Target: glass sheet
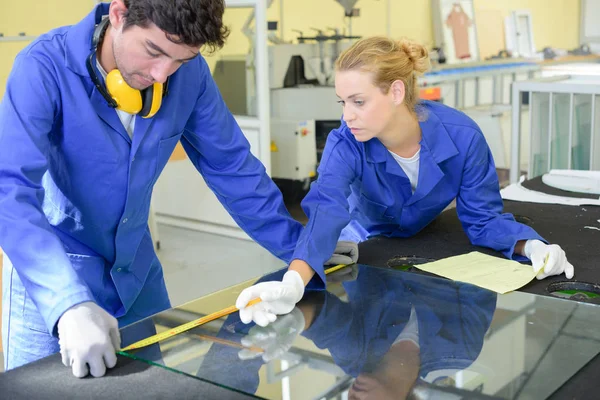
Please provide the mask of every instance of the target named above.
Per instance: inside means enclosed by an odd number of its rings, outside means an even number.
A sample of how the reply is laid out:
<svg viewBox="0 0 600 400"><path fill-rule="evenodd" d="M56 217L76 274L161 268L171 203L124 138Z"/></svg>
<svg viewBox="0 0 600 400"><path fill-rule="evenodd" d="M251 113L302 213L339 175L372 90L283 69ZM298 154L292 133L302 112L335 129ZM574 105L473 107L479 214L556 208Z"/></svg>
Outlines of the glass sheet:
<svg viewBox="0 0 600 400"><path fill-rule="evenodd" d="M592 170L600 170L600 96L596 95L594 105L592 116L594 122L594 126L592 134L592 141L591 152L590 156L592 159L591 163L592 165Z"/></svg>
<svg viewBox="0 0 600 400"><path fill-rule="evenodd" d="M574 111L572 147L572 163L571 168L577 170L590 170L591 139L592 117L592 95L574 94Z"/></svg>
<svg viewBox="0 0 600 400"><path fill-rule="evenodd" d="M569 145L569 132L570 94L565 94L557 93L553 95L553 128L551 134L551 169L569 169L568 159Z"/></svg>
<svg viewBox="0 0 600 400"><path fill-rule="evenodd" d="M237 312L151 346L130 352L134 357L229 388L266 399L340 399L367 398L382 399L423 398L455 398L464 397L514 399L542 399L549 396L598 353L600 311L596 305L518 292L501 295L470 285L416 273L358 265L343 269L328 276L328 291L309 291L295 309L266 328L241 323ZM250 281L204 297L138 322L121 330L124 345L207 315L232 305L243 288L252 285ZM261 281L280 279L283 271L264 276Z"/></svg>
<svg viewBox="0 0 600 400"><path fill-rule="evenodd" d="M533 92L530 101L530 124L531 146L530 167L531 177L539 176L549 171L549 129L550 93Z"/></svg>

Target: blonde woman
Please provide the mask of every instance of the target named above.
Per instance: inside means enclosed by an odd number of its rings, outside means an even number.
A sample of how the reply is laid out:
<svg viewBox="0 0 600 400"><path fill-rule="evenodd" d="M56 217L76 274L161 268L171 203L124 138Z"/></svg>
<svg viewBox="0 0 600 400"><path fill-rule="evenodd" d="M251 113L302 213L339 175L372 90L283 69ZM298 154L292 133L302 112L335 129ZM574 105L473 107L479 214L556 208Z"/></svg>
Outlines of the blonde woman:
<svg viewBox="0 0 600 400"><path fill-rule="evenodd" d="M531 228L515 221L512 215L504 213L493 158L480 128L466 114L442 104L418 99L417 76L427 71L430 66L427 50L421 45L408 40L396 41L382 36L359 40L336 60L335 90L343 110L342 126L329 134L319 170L319 176L301 205L310 219L299 240L288 271L281 282L264 282L247 289L239 296L237 303L242 321L265 325L275 320L275 315L290 312L303 295L305 286L323 288L325 284L323 264L333 253L338 238L359 242L375 236L406 237L414 235L430 223L455 199L459 219L472 244L497 250L507 257L520 261L531 260L539 279L564 273L570 280L575 272L559 245L549 245ZM260 296L263 302L246 308L247 301Z"/></svg>

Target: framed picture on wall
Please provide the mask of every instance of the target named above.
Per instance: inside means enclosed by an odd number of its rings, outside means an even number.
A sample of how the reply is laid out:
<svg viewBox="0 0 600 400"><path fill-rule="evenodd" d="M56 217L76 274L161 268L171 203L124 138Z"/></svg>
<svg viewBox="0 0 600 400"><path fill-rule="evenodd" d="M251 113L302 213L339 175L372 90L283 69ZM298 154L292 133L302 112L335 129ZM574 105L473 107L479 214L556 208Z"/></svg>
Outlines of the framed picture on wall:
<svg viewBox="0 0 600 400"><path fill-rule="evenodd" d="M581 0L580 7L580 45L589 44L597 49L600 48L600 25L598 22L600 19L600 0ZM594 52L599 50L593 50Z"/></svg>
<svg viewBox="0 0 600 400"><path fill-rule="evenodd" d="M533 30L530 10L516 10L511 13L511 15L505 18L505 25L506 47L514 56L523 57L534 57L536 53L533 37Z"/></svg>
<svg viewBox="0 0 600 400"><path fill-rule="evenodd" d="M479 52L477 38L473 0L433 0L432 4L433 22L436 46L443 49L446 57L447 63L452 64L468 62L479 61Z"/></svg>

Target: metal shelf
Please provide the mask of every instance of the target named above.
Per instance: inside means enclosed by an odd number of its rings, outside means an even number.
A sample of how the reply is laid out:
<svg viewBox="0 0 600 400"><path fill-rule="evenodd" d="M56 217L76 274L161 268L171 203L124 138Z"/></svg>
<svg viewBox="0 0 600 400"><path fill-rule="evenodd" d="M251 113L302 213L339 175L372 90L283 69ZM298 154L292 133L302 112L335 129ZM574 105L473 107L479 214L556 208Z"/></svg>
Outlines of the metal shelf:
<svg viewBox="0 0 600 400"><path fill-rule="evenodd" d="M37 36L0 36L0 42L11 42L26 41L30 41L34 40Z"/></svg>

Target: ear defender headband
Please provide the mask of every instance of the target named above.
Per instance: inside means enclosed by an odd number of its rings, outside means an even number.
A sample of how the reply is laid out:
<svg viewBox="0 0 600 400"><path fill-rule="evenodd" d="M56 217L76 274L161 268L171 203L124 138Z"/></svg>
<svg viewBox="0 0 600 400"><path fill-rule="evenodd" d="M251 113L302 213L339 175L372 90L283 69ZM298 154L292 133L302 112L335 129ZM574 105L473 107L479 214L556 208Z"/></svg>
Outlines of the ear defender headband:
<svg viewBox="0 0 600 400"><path fill-rule="evenodd" d="M144 118L150 118L154 116L161 106L162 100L167 94L168 90L168 78L164 85L160 83L155 83L149 87L141 91L131 87L126 83L118 69L111 70L107 75L104 86L98 76L96 68L94 66L94 58L96 54L98 45L102 42L104 35L109 24L109 18L104 18L96 25L92 39L92 51L86 61L86 66L89 74L94 84L98 90L111 107L124 111L130 114L137 114Z"/></svg>

